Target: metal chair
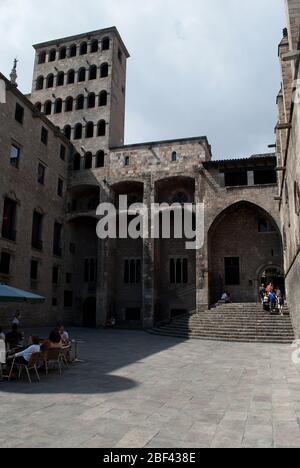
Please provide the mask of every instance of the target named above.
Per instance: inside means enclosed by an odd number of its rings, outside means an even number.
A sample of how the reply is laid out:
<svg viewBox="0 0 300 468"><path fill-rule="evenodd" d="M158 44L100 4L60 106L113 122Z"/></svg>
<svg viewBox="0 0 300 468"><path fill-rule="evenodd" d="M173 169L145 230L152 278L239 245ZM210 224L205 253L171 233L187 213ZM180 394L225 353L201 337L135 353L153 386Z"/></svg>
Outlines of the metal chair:
<svg viewBox="0 0 300 468"><path fill-rule="evenodd" d="M6 347L5 342L4 340L0 340L0 380L3 380L3 374L2 365L5 364L6 364Z"/></svg>
<svg viewBox="0 0 300 468"><path fill-rule="evenodd" d="M50 348L47 352L43 357L44 362L45 366L46 375L48 375L49 365L49 363L52 363L57 364L60 375L62 374L61 363L62 359L61 358L61 349L57 348Z"/></svg>
<svg viewBox="0 0 300 468"><path fill-rule="evenodd" d="M37 352L39 353L33 353L28 364L20 364L16 362L15 363L16 359L15 356L12 363L11 370L9 376L9 381L11 376L13 368L15 367L19 369L18 376L20 380L22 373L22 372L25 368L29 382L32 383L30 376L30 370L34 370L38 381L40 382L40 377L37 368L37 363L39 362L41 355L41 353Z"/></svg>
<svg viewBox="0 0 300 468"><path fill-rule="evenodd" d="M71 344L60 349L60 356L61 362L62 362L67 366L65 367L69 367L71 350Z"/></svg>

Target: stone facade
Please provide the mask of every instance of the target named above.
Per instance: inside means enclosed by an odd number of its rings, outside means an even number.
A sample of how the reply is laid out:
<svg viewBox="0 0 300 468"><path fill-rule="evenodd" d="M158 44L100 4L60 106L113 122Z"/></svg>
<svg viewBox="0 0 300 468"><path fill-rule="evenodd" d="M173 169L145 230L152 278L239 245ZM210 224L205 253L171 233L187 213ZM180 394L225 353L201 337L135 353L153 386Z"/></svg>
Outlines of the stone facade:
<svg viewBox="0 0 300 468"><path fill-rule="evenodd" d="M278 200L284 244L284 258L287 296L290 308L292 312L296 331L300 335L300 296L299 292L300 272L300 226L299 222L300 210L300 171L299 162L300 140L300 125L299 88L300 70L299 66L300 58L300 5L298 0L286 0L286 5L288 29L284 31L284 36L279 47L279 56L282 75L282 86L277 99L278 109L278 124L276 128L276 136L279 182L279 191Z"/></svg>
<svg viewBox="0 0 300 468"><path fill-rule="evenodd" d="M282 247L277 197L276 159L274 154L262 154L239 160L213 161L210 144L205 136L128 145L124 146L124 125L127 51L116 28L102 30L36 45L36 50L31 103L6 81L13 102L0 106L4 123L0 127L1 151L7 154L13 132L19 131L19 124L13 120L14 100L17 96L26 103L26 130L22 129L22 138L16 135L17 142L28 145L32 157L20 182L15 167L2 172L4 197L7 192L15 191L17 199L24 200L22 215L28 220L37 203L49 221L44 236L45 250L33 254L30 243L31 225L24 240L13 244L18 265L4 281L28 289L33 288L47 297L47 303L42 307L43 323L59 319L79 325L102 326L113 316L119 325L148 328L158 321L169 320L171 316L187 311L201 312L220 299L221 292L228 291L236 302L256 301L260 282L267 278L277 281L283 274ZM118 208L118 195L127 195L130 202L143 202L149 209L152 203L191 203L195 209L197 204L204 204L204 244L199 250L186 250L186 239L152 239L150 229L147 239L112 239L99 241L96 235L96 208L99 202L111 202ZM63 226L62 258L55 258L50 251L53 233L51 222L56 218ZM41 258L43 279L37 284L28 284L28 260L32 254ZM39 158L50 168L44 191L36 182L36 165ZM45 156L35 132L40 131L36 122L44 122L49 130L49 145ZM57 183L55 179L59 173L66 182L66 195L57 198ZM68 149L71 157L63 161L57 156L57 145L61 140ZM52 285L53 266L59 266L59 284ZM105 130L101 136L97 124L105 120ZM102 64L109 64L104 75L101 79ZM2 238L1 249L9 248ZM107 100L100 100L103 92L107 93ZM27 189L27 199L21 188ZM40 314L35 321L41 323Z"/></svg>

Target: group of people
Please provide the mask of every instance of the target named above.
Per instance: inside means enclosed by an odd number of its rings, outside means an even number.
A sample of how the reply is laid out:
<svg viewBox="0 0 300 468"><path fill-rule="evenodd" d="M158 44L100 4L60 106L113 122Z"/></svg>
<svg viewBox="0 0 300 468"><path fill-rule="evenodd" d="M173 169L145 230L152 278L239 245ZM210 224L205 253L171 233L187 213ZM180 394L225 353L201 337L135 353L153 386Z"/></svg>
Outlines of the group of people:
<svg viewBox="0 0 300 468"><path fill-rule="evenodd" d="M273 313L277 310L279 311L280 315L284 315L284 307L285 301L283 293L280 289L275 289L273 283L270 283L266 286L262 284L260 291L260 296L263 307L265 311Z"/></svg>
<svg viewBox="0 0 300 468"><path fill-rule="evenodd" d="M24 334L19 331L21 320L21 315L18 311L13 318L10 332L5 334L1 326L0 329L0 341L5 342L5 348L10 360L14 358L16 363L26 365L30 362L31 356L35 353L45 353L50 349L58 348L59 349L68 345L70 341L68 332L64 328L63 324L58 323L54 330L51 331L47 340L41 342L40 338L33 336L30 337L26 346ZM24 347L23 351L17 352L18 347Z"/></svg>

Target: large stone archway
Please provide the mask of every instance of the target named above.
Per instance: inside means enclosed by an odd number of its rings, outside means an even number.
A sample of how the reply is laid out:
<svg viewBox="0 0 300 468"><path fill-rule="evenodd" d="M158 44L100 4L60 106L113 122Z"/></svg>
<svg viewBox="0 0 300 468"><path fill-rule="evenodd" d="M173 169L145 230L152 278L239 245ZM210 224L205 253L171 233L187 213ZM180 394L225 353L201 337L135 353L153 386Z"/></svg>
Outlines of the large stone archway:
<svg viewBox="0 0 300 468"><path fill-rule="evenodd" d="M230 293L234 302L256 302L258 295L258 273L268 266L276 265L282 269L283 258L281 234L273 217L259 206L249 202L242 201L232 205L219 214L209 229L208 238L209 289L209 300L211 304L217 302L225 291Z"/></svg>

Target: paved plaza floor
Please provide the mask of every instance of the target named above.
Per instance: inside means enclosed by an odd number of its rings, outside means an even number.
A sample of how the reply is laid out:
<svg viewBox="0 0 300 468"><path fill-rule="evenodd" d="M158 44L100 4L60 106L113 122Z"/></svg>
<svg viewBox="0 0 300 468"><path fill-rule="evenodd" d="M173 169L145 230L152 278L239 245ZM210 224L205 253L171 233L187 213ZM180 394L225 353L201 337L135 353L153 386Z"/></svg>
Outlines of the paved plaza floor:
<svg viewBox="0 0 300 468"><path fill-rule="evenodd" d="M86 339L86 344L81 346L80 355L86 362L82 364L74 364L60 376L54 371L47 377L42 373L41 383L28 384L25 380L0 383L0 447L121 447L175 448L206 447L300 447L300 365L293 364L291 356L294 350L289 346L228 343L204 341L188 341L151 335L141 331L104 331L72 329L72 337ZM46 336L48 330L42 330L39 335Z"/></svg>

